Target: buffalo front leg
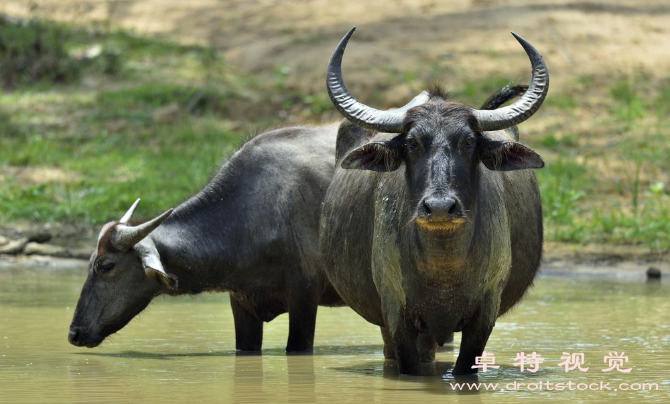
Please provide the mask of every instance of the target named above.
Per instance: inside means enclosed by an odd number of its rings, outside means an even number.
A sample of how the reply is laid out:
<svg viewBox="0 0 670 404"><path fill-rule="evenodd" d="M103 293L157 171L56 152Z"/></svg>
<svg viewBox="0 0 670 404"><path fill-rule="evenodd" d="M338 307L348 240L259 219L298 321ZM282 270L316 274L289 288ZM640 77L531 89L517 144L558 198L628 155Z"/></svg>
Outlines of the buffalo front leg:
<svg viewBox="0 0 670 404"><path fill-rule="evenodd" d="M452 373L456 375L472 374L477 373L478 369L471 366L475 365L475 358L482 355L496 320L487 320L482 316L475 320L463 329L459 355Z"/></svg>
<svg viewBox="0 0 670 404"><path fill-rule="evenodd" d="M434 362L437 348L437 344L435 339L432 335L426 334L420 334L417 343L417 348L422 362ZM396 360L396 355L395 346L392 338L387 328L385 327L380 327L381 332L384 345L383 351L385 359L390 360Z"/></svg>
<svg viewBox="0 0 670 404"><path fill-rule="evenodd" d="M437 342L434 336L430 334L423 333L419 335L418 340L417 346L420 357L422 362L434 362L437 349Z"/></svg>
<svg viewBox="0 0 670 404"><path fill-rule="evenodd" d="M416 375L423 375L421 364L421 358L417 348L418 340L417 342L418 333L411 332L406 326L404 312L402 310L394 312L390 315L384 312L384 319L386 323L386 327L390 332L390 338L393 342L396 354L396 358L399 370L401 374Z"/></svg>
<svg viewBox="0 0 670 404"><path fill-rule="evenodd" d="M392 335L396 347L398 367L401 374L416 375L423 375L423 371L421 365L421 359L417 347L417 339L415 335L411 335L406 329L397 329Z"/></svg>
<svg viewBox="0 0 670 404"><path fill-rule="evenodd" d="M389 330L385 327L380 327L381 332L384 345L383 350L384 355L385 359L390 360L396 360L396 354L394 342L390 334Z"/></svg>
<svg viewBox="0 0 670 404"><path fill-rule="evenodd" d="M289 334L286 349L286 353L309 353L313 352L313 346L318 303L318 297L314 296L314 293L304 290L292 297L288 303L289 325Z"/></svg>
<svg viewBox="0 0 670 404"><path fill-rule="evenodd" d="M236 341L236 349L239 351L260 351L262 346L263 332L263 322L257 319L254 315L247 311L235 297L234 298L231 293L230 300L234 318Z"/></svg>

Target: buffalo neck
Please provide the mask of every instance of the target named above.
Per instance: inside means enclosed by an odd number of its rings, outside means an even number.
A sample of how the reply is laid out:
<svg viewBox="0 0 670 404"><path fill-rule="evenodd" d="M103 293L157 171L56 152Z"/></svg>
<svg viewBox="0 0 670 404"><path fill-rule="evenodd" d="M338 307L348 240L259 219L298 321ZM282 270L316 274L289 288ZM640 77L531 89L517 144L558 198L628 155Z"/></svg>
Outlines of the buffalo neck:
<svg viewBox="0 0 670 404"><path fill-rule="evenodd" d="M433 284L459 285L473 281L472 261L478 261L475 244L473 228L470 223L465 223L459 228L447 232L427 231L418 226L408 229L414 233L413 238L414 242L413 249L414 253L412 258L421 277Z"/></svg>
<svg viewBox="0 0 670 404"><path fill-rule="evenodd" d="M236 184L225 181L226 167L211 181L211 183L196 195L177 207L169 218L150 235L157 248L162 263L167 273L178 278L178 289L174 294L192 294L208 291L218 291L231 290L235 288L234 280L237 276L236 271L244 249L238 241L240 217L234 213L240 209L235 209L236 201L235 195L239 193L235 188Z"/></svg>

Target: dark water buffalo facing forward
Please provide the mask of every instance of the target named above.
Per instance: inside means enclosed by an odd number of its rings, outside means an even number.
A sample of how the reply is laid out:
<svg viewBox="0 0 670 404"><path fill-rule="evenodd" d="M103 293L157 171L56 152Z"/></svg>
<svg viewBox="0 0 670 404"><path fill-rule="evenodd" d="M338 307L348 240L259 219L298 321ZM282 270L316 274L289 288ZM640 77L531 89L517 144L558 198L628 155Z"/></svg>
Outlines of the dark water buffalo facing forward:
<svg viewBox="0 0 670 404"><path fill-rule="evenodd" d="M434 360L436 345L445 342L454 331L462 331L462 341L453 374L474 373L475 357L481 355L497 318L518 302L532 282L540 263L542 247L542 219L539 193L533 168L543 168L544 162L534 151L519 143L515 125L529 118L541 106L548 89L548 73L541 56L528 42L516 36L532 62L533 78L528 90L512 105L495 110L480 110L451 101L439 88L417 96L407 110L379 111L360 103L348 93L341 76L341 59L353 29L342 40L331 57L328 69L328 88L334 104L347 119L339 128L336 150L336 169L322 208L320 243L330 281L346 303L367 320L382 327L386 358L397 358L401 374L422 374L421 362Z"/></svg>
<svg viewBox="0 0 670 404"><path fill-rule="evenodd" d="M89 274L82 291L69 332L69 341L76 346L94 347L123 327L158 295L196 294L207 291L229 291L235 324L237 350L261 350L263 324L286 312L290 313L287 352L307 352L312 351L317 305L337 306L343 303L327 280L318 248L318 224L321 204L334 169L334 149L337 125L315 128L285 128L256 136L237 151L205 188L180 206L142 224L134 225L129 222L137 205L137 201L120 221L106 224L100 232L97 248L91 256Z"/></svg>

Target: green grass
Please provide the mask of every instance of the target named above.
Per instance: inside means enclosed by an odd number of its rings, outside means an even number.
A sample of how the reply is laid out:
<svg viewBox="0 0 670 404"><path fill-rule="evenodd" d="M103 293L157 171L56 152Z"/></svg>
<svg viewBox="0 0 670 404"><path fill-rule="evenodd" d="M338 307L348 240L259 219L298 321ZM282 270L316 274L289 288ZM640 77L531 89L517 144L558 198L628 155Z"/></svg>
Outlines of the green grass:
<svg viewBox="0 0 670 404"><path fill-rule="evenodd" d="M579 103L577 99L571 95L560 95L552 96L547 98L544 105L549 107L564 110L573 110L579 107Z"/></svg>
<svg viewBox="0 0 670 404"><path fill-rule="evenodd" d="M69 39L74 35L71 28L42 20L32 19L23 24L15 24L2 21L0 25L0 76L3 86L12 87L28 83L36 83L41 81L54 82L72 82L78 78L86 61L80 60L68 53Z"/></svg>
<svg viewBox="0 0 670 404"><path fill-rule="evenodd" d="M657 251L662 251L670 248L670 198L663 182L642 184L635 168L641 168L641 163L631 169L631 178L626 179L623 184L617 184L619 197L611 199L612 194L603 195L605 186L596 176L596 170L588 164L579 162L560 154L557 160L547 162L546 168L537 171L542 199L546 239L552 241L586 244L591 243L609 243L633 245L643 245Z"/></svg>
<svg viewBox="0 0 670 404"><path fill-rule="evenodd" d="M586 93L600 89L610 95L587 107L586 114L600 115L599 121L594 121L586 132L572 132L561 129L560 134L548 133L537 143L542 155L547 157L547 168L538 171L544 210L547 240L577 243L608 243L646 246L658 252L670 249L670 198L667 185L670 179L670 149L668 143L670 128L666 115L670 85L667 80L653 81L643 75L619 78L604 85L591 78L581 78L577 81ZM563 108L564 101L547 103L545 111Z"/></svg>
<svg viewBox="0 0 670 404"><path fill-rule="evenodd" d="M625 124L627 129L638 120L644 117L647 113L648 107L640 95L636 83L631 83L631 79L624 79L614 85L611 89L611 95L615 102L611 108L612 113L617 119Z"/></svg>
<svg viewBox="0 0 670 404"><path fill-rule="evenodd" d="M5 43L18 37L17 29L26 30L26 44L34 43L35 29L42 30L42 36L61 38L48 46L66 53L62 57L79 64L72 79L67 81L45 76L35 80L11 73L4 76L8 82L0 96L0 188L0 222L5 223L20 220L45 222L64 221L98 223L118 217L138 197L144 198L143 214L151 215L176 205L197 191L216 173L218 165L240 144L249 131L243 126L235 133L229 120L223 119L227 97L244 97L239 90L249 84L246 77L229 72L224 62L212 49L174 44L138 37L126 32L112 32L107 35L31 19L30 24L23 26L0 26L0 39ZM65 172L69 178L36 182L11 175L26 168ZM78 56L102 44L103 49L114 49L117 59L114 69L106 66L102 56L83 61ZM93 86L79 83L85 78L94 82Z"/></svg>
<svg viewBox="0 0 670 404"><path fill-rule="evenodd" d="M498 77L495 76L476 81L468 81L464 83L462 87L452 89L452 93L457 101L476 107L478 107L494 93L507 85L515 85L518 83L512 82L508 77Z"/></svg>
<svg viewBox="0 0 670 404"><path fill-rule="evenodd" d="M44 76L34 79L3 71L6 84L0 95L0 223L22 220L45 222L82 222L96 224L118 218L138 196L144 200L142 215L155 215L185 200L204 186L225 160L249 135L280 122L278 111L285 110L310 118L331 107L327 94L310 95L288 86L285 80L290 71L278 67L276 80L269 83L259 83L245 75L232 71L215 49L199 46L185 46L165 41L141 37L126 31L110 30L95 24L91 27L76 27L33 18L26 24L0 24L0 43L14 43L18 53L29 54L38 30L42 37L49 38L48 49L73 65L71 78L65 81L53 76ZM35 182L12 174L27 168L65 172L70 178Z"/></svg>
<svg viewBox="0 0 670 404"><path fill-rule="evenodd" d="M577 145L577 138L573 135L566 134L558 138L555 133L550 132L542 137L540 143L543 147L557 151L564 150L562 149L573 147Z"/></svg>
<svg viewBox="0 0 670 404"><path fill-rule="evenodd" d="M118 216L138 197L145 199L144 212L150 214L175 206L202 187L216 171L217 167L242 139L228 130L212 117L204 117L195 121L186 119L175 124L145 127L144 123L135 124L134 131L111 134L102 130L95 136L73 138L47 139L37 134L26 134L0 150L0 160L14 166L48 167L79 174L75 181L29 184L10 178L0 186L0 196L4 202L1 213L3 222L18 219L28 219L46 222L67 220L99 223Z"/></svg>
<svg viewBox="0 0 670 404"><path fill-rule="evenodd" d="M578 203L593 191L593 176L586 165L579 164L560 154L556 160L548 162L546 168L537 171L539 185L542 198L544 222L547 229L547 236L550 240L575 242L583 241L584 226L580 221L581 211Z"/></svg>

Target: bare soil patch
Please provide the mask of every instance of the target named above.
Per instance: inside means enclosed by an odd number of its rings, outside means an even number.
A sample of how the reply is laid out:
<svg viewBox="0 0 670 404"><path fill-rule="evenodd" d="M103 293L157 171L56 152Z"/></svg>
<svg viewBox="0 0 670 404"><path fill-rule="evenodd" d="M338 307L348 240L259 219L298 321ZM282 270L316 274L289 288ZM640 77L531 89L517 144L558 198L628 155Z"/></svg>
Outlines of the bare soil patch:
<svg viewBox="0 0 670 404"><path fill-rule="evenodd" d="M455 80L474 79L494 74L526 79L529 74L528 64L520 47L508 33L514 31L530 40L543 54L550 69L553 91L560 91L561 84L586 74L607 77L630 73L639 69L653 75L666 76L670 62L670 4L665 0L635 1L628 0L598 1L580 1L462 0L443 2L428 0L366 1L344 0L336 2L325 0L246 0L170 2L158 0L95 1L69 0L39 0L37 13L62 20L82 22L88 19L109 20L112 25L132 29L142 35L155 35L190 43L213 45L222 50L230 63L243 71L270 78L277 66L288 66L298 74L291 78L299 85L312 91L323 91L324 71L329 55L337 42L350 27L359 26L345 59L346 76L354 91L363 98L376 98L366 92L379 86L391 88L399 84L391 80L395 70L429 72L438 64L441 82L452 88ZM26 16L29 12L26 1L7 0L0 7L0 12Z"/></svg>
<svg viewBox="0 0 670 404"><path fill-rule="evenodd" d="M58 168L48 167L30 167L24 166L22 167L11 167L3 168L3 172L0 172L0 181L6 180L6 177L10 177L26 183L35 184L41 184L49 182L62 182L66 183L78 181L81 179L81 175L75 172L67 171Z"/></svg>

